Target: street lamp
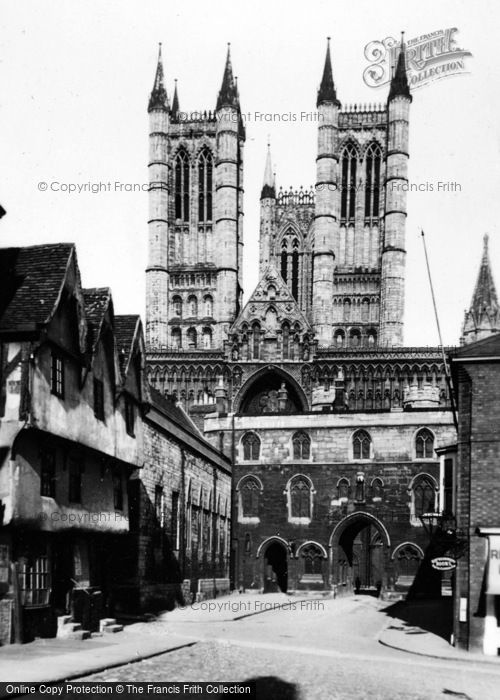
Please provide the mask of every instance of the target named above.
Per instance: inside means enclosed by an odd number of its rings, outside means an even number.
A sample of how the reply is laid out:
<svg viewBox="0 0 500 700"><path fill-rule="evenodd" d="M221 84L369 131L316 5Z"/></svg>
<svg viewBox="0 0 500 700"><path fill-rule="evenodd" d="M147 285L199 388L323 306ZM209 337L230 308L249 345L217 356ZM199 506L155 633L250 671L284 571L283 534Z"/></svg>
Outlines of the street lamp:
<svg viewBox="0 0 500 700"><path fill-rule="evenodd" d="M468 545L467 538L462 530L457 528L456 518L454 514L449 511L433 512L423 513L419 518L430 540L441 549L450 551L455 559L462 557L467 549Z"/></svg>
<svg viewBox="0 0 500 700"><path fill-rule="evenodd" d="M429 539L432 540L435 534L439 528L441 524L441 514L438 512L427 512L420 515L419 518Z"/></svg>

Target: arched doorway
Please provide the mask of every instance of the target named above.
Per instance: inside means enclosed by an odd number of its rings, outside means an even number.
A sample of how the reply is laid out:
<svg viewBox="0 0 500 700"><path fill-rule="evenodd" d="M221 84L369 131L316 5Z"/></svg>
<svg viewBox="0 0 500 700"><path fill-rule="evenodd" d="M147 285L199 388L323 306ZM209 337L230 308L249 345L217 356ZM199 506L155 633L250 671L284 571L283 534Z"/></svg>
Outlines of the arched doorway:
<svg viewBox="0 0 500 700"><path fill-rule="evenodd" d="M273 541L267 546L264 556L264 592L277 592L281 591L285 593L287 590L288 577L287 554L285 546L281 543L277 541Z"/></svg>
<svg viewBox="0 0 500 700"><path fill-rule="evenodd" d="M375 593L385 584L387 575L386 562L390 543L387 532L381 523L374 517L368 514L358 513L347 517L337 525L332 535L331 540L333 559L333 580L337 586L363 593Z"/></svg>

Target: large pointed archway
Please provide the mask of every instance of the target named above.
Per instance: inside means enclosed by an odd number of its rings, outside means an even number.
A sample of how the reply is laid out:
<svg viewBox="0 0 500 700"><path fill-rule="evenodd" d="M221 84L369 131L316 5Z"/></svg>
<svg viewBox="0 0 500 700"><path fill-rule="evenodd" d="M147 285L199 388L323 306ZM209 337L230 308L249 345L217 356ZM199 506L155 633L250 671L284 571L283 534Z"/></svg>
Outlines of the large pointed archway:
<svg viewBox="0 0 500 700"><path fill-rule="evenodd" d="M276 413L280 412L289 413L300 413L308 410L308 403L304 391L291 375L275 365L267 365L251 376L241 388L234 400L234 409L236 413L245 414ZM280 410L278 403L279 393L283 388L286 392L286 404L284 410Z"/></svg>
<svg viewBox="0 0 500 700"><path fill-rule="evenodd" d="M390 537L383 523L371 514L363 512L356 512L346 517L336 525L330 539L330 544L332 556L332 582L337 586L337 590L348 592L352 591L369 593L376 592L387 585L388 571L390 564L389 554L390 550Z"/></svg>

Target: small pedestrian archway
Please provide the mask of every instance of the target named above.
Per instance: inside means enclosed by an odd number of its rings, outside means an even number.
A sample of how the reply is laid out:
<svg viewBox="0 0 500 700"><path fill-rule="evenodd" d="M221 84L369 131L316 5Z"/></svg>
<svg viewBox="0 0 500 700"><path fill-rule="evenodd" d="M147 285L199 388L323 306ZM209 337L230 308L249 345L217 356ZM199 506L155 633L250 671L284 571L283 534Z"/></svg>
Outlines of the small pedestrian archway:
<svg viewBox="0 0 500 700"><path fill-rule="evenodd" d="M330 544L332 555L332 582L337 585L339 592L343 589L347 591L353 590L362 593L377 593L381 587L387 585L387 580L389 560L390 538L386 528L376 517L368 513L360 512L351 514L338 523L331 535Z"/></svg>
<svg viewBox="0 0 500 700"><path fill-rule="evenodd" d="M257 556L263 553L263 593L280 591L286 594L288 585L288 559L289 551L287 543L280 538L274 537L263 543L259 548Z"/></svg>

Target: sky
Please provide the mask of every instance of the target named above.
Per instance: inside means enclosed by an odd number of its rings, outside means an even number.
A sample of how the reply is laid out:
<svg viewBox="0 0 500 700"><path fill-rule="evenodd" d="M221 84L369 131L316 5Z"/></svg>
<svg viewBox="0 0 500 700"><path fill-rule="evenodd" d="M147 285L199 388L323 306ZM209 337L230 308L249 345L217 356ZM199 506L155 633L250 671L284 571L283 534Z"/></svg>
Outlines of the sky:
<svg viewBox="0 0 500 700"><path fill-rule="evenodd" d="M338 96L343 104L386 101L388 87L370 88L362 79L368 63L363 51L370 42L405 33L407 40L454 26L457 45L473 54L465 60L467 74L436 80L414 91L411 108L409 179L423 190L408 193L405 343L411 346L438 345L438 339L420 232L425 232L444 344L457 345L465 307L469 306L481 258L483 234L488 233L493 275L500 282L500 172L498 50L500 7L492 1L397 2L298 0L213 1L158 1L32 0L0 1L0 202L8 213L0 222L0 246L69 241L76 243L83 285L111 287L116 313L144 313L147 222L148 99L156 67L158 42L162 42L166 82L170 99L177 77L181 111L213 109L223 74L227 42L231 42L233 69L238 78L242 111L248 114L245 162L244 286L246 299L258 282L259 197L265 164L266 144L270 138L278 185L285 188L314 185L317 122L255 119L255 113L297 114L314 111L324 60L327 36L331 36L332 64ZM82 185L112 182L112 191L70 193L61 191L66 184ZM437 191L437 182L459 183L454 191ZM139 185L140 191L125 191L129 184Z"/></svg>

